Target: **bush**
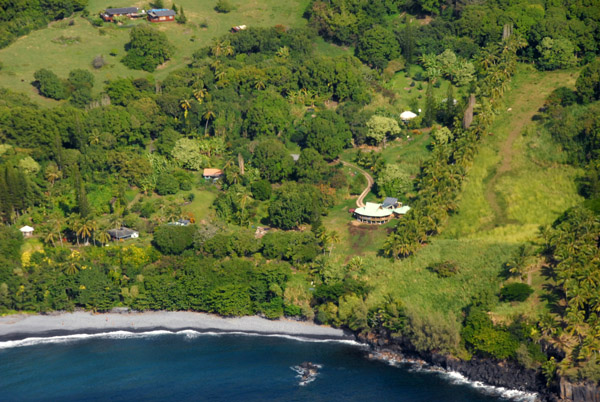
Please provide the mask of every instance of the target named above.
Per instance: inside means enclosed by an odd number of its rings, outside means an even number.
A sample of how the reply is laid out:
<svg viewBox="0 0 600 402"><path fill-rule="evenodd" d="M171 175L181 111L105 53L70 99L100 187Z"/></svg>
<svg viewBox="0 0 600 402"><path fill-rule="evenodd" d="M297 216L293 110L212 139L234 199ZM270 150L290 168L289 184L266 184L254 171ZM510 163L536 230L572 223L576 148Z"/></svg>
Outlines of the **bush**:
<svg viewBox="0 0 600 402"><path fill-rule="evenodd" d="M156 192L160 195L176 194L179 189L179 183L176 178L172 175L168 173L162 173L158 178L156 185Z"/></svg>
<svg viewBox="0 0 600 402"><path fill-rule="evenodd" d="M228 13L232 11L233 10L233 6L226 0L219 0L216 5L214 9L218 12L221 13Z"/></svg>
<svg viewBox="0 0 600 402"><path fill-rule="evenodd" d="M441 278L447 278L456 275L460 270L458 266L455 262L449 261L445 261L436 263L430 265L427 269L437 274Z"/></svg>
<svg viewBox="0 0 600 402"><path fill-rule="evenodd" d="M253 183L251 188L252 192L252 196L256 199L262 201L268 200L271 196L272 192L272 188L270 183L266 180L260 180L254 183Z"/></svg>
<svg viewBox="0 0 600 402"><path fill-rule="evenodd" d="M158 250L164 254L173 254L177 255L182 253L185 250L191 247L194 239L195 225L183 226L167 225L157 227L154 233L153 244Z"/></svg>
<svg viewBox="0 0 600 402"><path fill-rule="evenodd" d="M66 85L59 78L55 73L47 69L40 69L34 73L35 83L41 95L51 99L60 100L68 98L68 93Z"/></svg>
<svg viewBox="0 0 600 402"><path fill-rule="evenodd" d="M105 64L106 66L106 62L103 57L104 56L99 55L93 59L92 64L93 68L98 69L102 68Z"/></svg>
<svg viewBox="0 0 600 402"><path fill-rule="evenodd" d="M502 300L507 301L516 301L523 302L533 293L533 289L529 285L522 283L513 283L506 285L501 289L500 293Z"/></svg>
<svg viewBox="0 0 600 402"><path fill-rule="evenodd" d="M366 187L367 185L367 181L365 177L361 173L357 173L354 177L351 182L350 188L349 190L351 195L358 195L362 193Z"/></svg>
<svg viewBox="0 0 600 402"><path fill-rule="evenodd" d="M123 64L132 69L142 70L153 72L157 66L168 60L172 54L172 47L167 38L166 34L146 25L138 25L130 32L130 41L126 46L128 53L122 60Z"/></svg>

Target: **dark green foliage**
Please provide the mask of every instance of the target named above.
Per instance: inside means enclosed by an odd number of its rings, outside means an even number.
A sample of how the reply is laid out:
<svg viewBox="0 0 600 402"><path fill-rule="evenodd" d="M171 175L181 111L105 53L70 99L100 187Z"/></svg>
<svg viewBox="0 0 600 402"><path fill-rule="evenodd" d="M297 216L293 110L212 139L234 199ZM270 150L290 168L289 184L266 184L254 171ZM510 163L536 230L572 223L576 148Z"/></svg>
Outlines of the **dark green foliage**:
<svg viewBox="0 0 600 402"><path fill-rule="evenodd" d="M302 142L305 147L314 149L326 159L331 160L335 159L344 148L350 145L352 135L347 124L342 117L332 111L326 110L317 114L317 117L306 117L300 129L303 138Z"/></svg>
<svg viewBox="0 0 600 402"><path fill-rule="evenodd" d="M495 326L485 311L477 308L471 308L466 318L462 332L462 336L468 347L472 348L474 352L484 356L488 356L503 360L514 357L517 349L519 346L519 341L515 336L505 329Z"/></svg>
<svg viewBox="0 0 600 402"><path fill-rule="evenodd" d="M377 69L381 70L386 67L388 61L397 58L400 54L400 48L399 43L395 36L392 32L381 26L377 25L371 29L364 32L358 39L356 53L359 59Z"/></svg>
<svg viewBox="0 0 600 402"><path fill-rule="evenodd" d="M313 186L306 184L297 184L293 182L289 182L283 184L275 193L275 197L268 209L270 222L274 226L283 229L292 229L303 223L310 223L314 221L316 217L324 212L327 205L327 201L321 193Z"/></svg>
<svg viewBox="0 0 600 402"><path fill-rule="evenodd" d="M147 25L138 25L130 32L130 41L126 46L128 52L121 62L132 69L143 70L151 72L155 70L157 66L168 60L172 55L173 49L165 34Z"/></svg>
<svg viewBox="0 0 600 402"><path fill-rule="evenodd" d="M178 14L176 17L176 19L177 23L181 24L185 24L187 21L187 16L185 15L183 7L180 7Z"/></svg>
<svg viewBox="0 0 600 402"><path fill-rule="evenodd" d="M323 158L316 150L309 148L305 148L301 152L298 160L295 165L295 174L297 179L302 182L306 182L316 184L327 180L331 170L330 168Z"/></svg>
<svg viewBox="0 0 600 402"><path fill-rule="evenodd" d="M273 182L279 182L288 178L293 170L293 160L289 152L281 142L275 139L266 139L259 142L254 151L252 159L252 164L258 168L263 178Z"/></svg>
<svg viewBox="0 0 600 402"><path fill-rule="evenodd" d="M247 111L244 126L251 138L255 138L261 136L280 136L286 133L291 124L290 105L278 94L268 91L258 96Z"/></svg>
<svg viewBox="0 0 600 402"><path fill-rule="evenodd" d="M53 99L60 100L68 98L68 91L66 85L53 72L47 69L40 69L34 73L35 83L41 95Z"/></svg>
<svg viewBox="0 0 600 402"><path fill-rule="evenodd" d="M69 82L73 87L78 88L85 87L92 88L94 84L94 77L89 71L81 69L76 69L70 71L68 79Z"/></svg>
<svg viewBox="0 0 600 402"><path fill-rule="evenodd" d="M228 0L218 0L218 1L214 9L218 12L221 13L228 13L232 11L234 7L230 4Z"/></svg>
<svg viewBox="0 0 600 402"><path fill-rule="evenodd" d="M160 251L165 254L172 254L177 255L181 253L192 246L194 238L194 233L197 228L193 225L184 226L170 225L162 225L155 229L153 241L154 246Z"/></svg>
<svg viewBox="0 0 600 402"><path fill-rule="evenodd" d="M176 194L179 191L180 185L178 181L172 174L166 173L162 173L158 178L156 184L156 192L160 195Z"/></svg>
<svg viewBox="0 0 600 402"><path fill-rule="evenodd" d="M27 207L31 205L33 200L32 191L31 187L24 173L8 164L6 165L0 165L0 216L3 222L11 222L24 211Z"/></svg>
<svg viewBox="0 0 600 402"><path fill-rule="evenodd" d="M252 196L256 199L262 201L268 200L271 196L272 192L272 188L270 183L266 180L258 180L252 184Z"/></svg>
<svg viewBox="0 0 600 402"><path fill-rule="evenodd" d="M506 285L501 289L500 293L502 300L507 301L514 301L523 302L533 293L533 289L528 285L524 283L512 283Z"/></svg>
<svg viewBox="0 0 600 402"><path fill-rule="evenodd" d="M112 104L121 105L125 106L132 100L133 100L138 96L138 92L136 88L130 79L118 79L109 82L104 89L109 96Z"/></svg>
<svg viewBox="0 0 600 402"><path fill-rule="evenodd" d="M304 263L312 261L321 252L321 248L313 232L268 232L261 240L263 256L268 259L280 259L290 261L294 263Z"/></svg>
<svg viewBox="0 0 600 402"><path fill-rule="evenodd" d="M224 233L218 233L205 241L202 247L202 251L207 254L220 259L229 256L237 257L249 256L258 251L260 247L260 242L256 239L252 230L244 229L239 229L234 232Z"/></svg>
<svg viewBox="0 0 600 402"><path fill-rule="evenodd" d="M446 278L451 277L457 274L460 270L459 266L453 261L443 261L431 265L427 268L431 271L437 274L441 278Z"/></svg>
<svg viewBox="0 0 600 402"><path fill-rule="evenodd" d="M585 67L580 74L576 82L576 86L577 92L582 102L588 103L594 100L600 99L600 61L596 60Z"/></svg>

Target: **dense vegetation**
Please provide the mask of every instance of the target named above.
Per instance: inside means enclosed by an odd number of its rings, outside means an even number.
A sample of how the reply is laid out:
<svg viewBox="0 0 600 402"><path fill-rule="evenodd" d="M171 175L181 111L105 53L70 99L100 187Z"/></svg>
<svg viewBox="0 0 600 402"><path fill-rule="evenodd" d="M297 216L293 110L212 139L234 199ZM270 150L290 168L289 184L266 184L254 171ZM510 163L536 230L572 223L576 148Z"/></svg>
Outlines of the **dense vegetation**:
<svg viewBox="0 0 600 402"><path fill-rule="evenodd" d="M215 38L210 46L198 47L186 66L170 72L164 79L116 77L101 83L88 70L74 69L63 79L49 69L38 69L32 82L42 96L59 101L53 108L39 106L24 95L2 89L0 114L0 312L87 309L106 311L116 306L149 309L209 311L224 315L260 314L270 318L289 316L407 340L421 353L447 353L467 359L474 355L515 362L543 371L550 383L560 376L600 381L598 314L600 206L600 64L596 59L600 37L600 4L596 1L494 1L476 2L410 1L311 1L306 13L308 24L303 28L252 28ZM555 153L553 162L579 168L578 189L585 201L561 214L554 224L542 228L536 238L518 245L469 245L469 255L446 256L434 243L460 209L463 192L510 88L521 64L531 63L540 71L582 67L575 86L554 89L536 118L536 127L547 148L536 146L535 152ZM364 247L345 232L358 231L345 211L367 184L364 174L339 162L354 163L371 173L376 182L369 200L396 197L413 208L402 219L377 230L368 258L363 258ZM133 69L154 71L178 52L163 32L140 23L131 29L126 55L118 61ZM421 257L427 261L420 272L433 290L449 285L463 293L448 306L426 307L440 302L432 291L427 302L415 302L381 285L385 264L415 271ZM140 239L113 244L109 230L129 226L140 233ZM531 265L543 266L543 285L526 283ZM324 39L347 47L331 55L314 45ZM203 168L222 168L223 176L215 182L201 178ZM544 304L531 314L512 313L532 299ZM26 224L36 227L34 237L26 240L17 229ZM401 121L398 114L409 108L420 114L409 122ZM230 3L221 0L217 6L218 13L232 12ZM65 5L56 19L84 6ZM509 314L493 315L500 308L509 309ZM175 224L182 218L190 222L186 227Z"/></svg>

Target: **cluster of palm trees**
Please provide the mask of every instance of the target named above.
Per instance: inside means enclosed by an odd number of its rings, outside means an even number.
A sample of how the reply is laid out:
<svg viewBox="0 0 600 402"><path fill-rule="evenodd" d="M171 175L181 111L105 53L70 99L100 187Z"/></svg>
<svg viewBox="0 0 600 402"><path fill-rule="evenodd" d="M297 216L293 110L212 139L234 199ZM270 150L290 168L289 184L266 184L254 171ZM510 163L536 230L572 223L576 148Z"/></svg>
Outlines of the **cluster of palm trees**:
<svg viewBox="0 0 600 402"><path fill-rule="evenodd" d="M549 281L548 288L555 296L554 310L540 319L539 326L545 340L563 352L567 356L558 364L562 374L568 374L570 369L582 366L591 361L600 373L600 219L591 211L581 206L567 212L566 216L558 224L551 228L542 228L542 238L544 242L544 251L549 267L547 274Z"/></svg>
<svg viewBox="0 0 600 402"><path fill-rule="evenodd" d="M418 196L408 214L398 222L395 231L389 235L383 247L384 254L394 258L406 257L415 253L426 243L428 238L440 232L449 214L456 210L462 182L473 161L479 140L493 120L494 110L493 106L506 90L510 79L516 68L517 59L516 52L523 46L523 42L513 34L499 44L490 46L485 49L479 63L479 78L476 92L479 100L479 107L473 121L473 125L465 129L455 123L452 140L446 144L436 144L431 155L423 165L417 181Z"/></svg>

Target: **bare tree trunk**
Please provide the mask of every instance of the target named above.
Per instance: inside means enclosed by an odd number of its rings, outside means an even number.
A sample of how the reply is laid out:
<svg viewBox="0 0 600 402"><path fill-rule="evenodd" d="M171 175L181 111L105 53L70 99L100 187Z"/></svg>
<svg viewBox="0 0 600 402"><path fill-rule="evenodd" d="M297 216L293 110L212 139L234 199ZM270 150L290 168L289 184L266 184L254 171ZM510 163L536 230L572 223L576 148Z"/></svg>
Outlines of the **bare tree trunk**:
<svg viewBox="0 0 600 402"><path fill-rule="evenodd" d="M238 163L241 175L244 175L245 170L244 167L244 161L243 157L241 153L238 153Z"/></svg>

